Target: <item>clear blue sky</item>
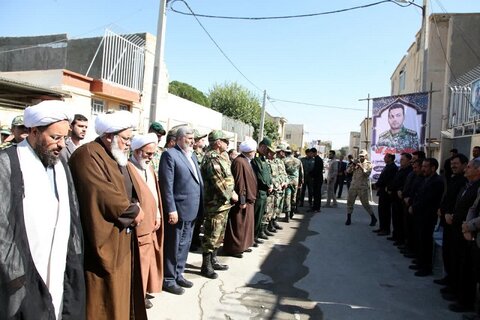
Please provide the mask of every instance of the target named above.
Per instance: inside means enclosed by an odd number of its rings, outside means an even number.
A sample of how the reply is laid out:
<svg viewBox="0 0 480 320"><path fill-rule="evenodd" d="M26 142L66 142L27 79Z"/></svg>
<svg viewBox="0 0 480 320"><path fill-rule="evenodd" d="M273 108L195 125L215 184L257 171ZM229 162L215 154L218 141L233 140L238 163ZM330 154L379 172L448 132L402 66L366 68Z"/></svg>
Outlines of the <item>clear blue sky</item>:
<svg viewBox="0 0 480 320"><path fill-rule="evenodd" d="M412 42L421 24L421 10L413 6L402 8L392 3L384 3L374 7L330 15L299 19L259 21L239 21L199 18L204 26L238 68L258 87L267 90L269 97L330 106L362 109L362 111L323 108L278 102L267 105L267 111L273 115L286 117L289 123L304 123L308 139L331 140L335 149L348 145L349 131L359 131L359 124L366 115L366 102L358 102L369 94L373 97L390 95L390 76ZM126 32L149 32L156 35L159 0L114 1L108 0L0 0L0 36L22 36L67 33L70 38L99 36L109 24L115 25L114 29ZM167 11L165 58L171 80L186 82L207 93L214 84L236 81L261 96L260 92L243 78L219 52L193 17ZM303 14L342 9L377 2L373 0L261 0L186 0L197 14L237 16L270 16ZM480 12L480 0L433 0L429 3L431 12L439 13ZM180 2L175 2L173 7L184 12L188 9ZM421 0L415 2L421 6Z"/></svg>

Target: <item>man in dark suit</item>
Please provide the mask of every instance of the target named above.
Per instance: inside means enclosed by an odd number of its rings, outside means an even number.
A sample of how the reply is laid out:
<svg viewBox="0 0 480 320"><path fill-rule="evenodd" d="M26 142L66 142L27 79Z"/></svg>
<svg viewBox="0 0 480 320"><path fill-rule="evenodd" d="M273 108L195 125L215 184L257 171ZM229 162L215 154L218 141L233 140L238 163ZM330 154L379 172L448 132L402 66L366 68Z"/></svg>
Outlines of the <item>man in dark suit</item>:
<svg viewBox="0 0 480 320"><path fill-rule="evenodd" d="M163 290L175 294L184 294L184 287L189 288L194 284L187 280L183 276L196 218L202 214L203 208L202 194L203 183L198 164L192 156L194 136L192 129L184 125L177 130L176 139L176 146L163 153L161 158L159 170L159 177L162 194L165 224L164 239L164 275Z"/></svg>
<svg viewBox="0 0 480 320"><path fill-rule="evenodd" d="M444 190L444 180L436 172L439 166L438 161L434 158L427 158L423 161L422 168L422 172L425 178L423 184L419 189L417 195L414 199L409 211L414 217L414 226L416 231L418 248L417 249L417 264L410 266L411 269L418 270L415 274L417 276L426 276L432 273L433 237L433 232L438 218L437 214L442 198Z"/></svg>
<svg viewBox="0 0 480 320"><path fill-rule="evenodd" d="M390 235L390 230L392 205L391 196L388 190L388 188L392 183L398 168L395 163L395 155L386 153L384 157L385 166L382 171L375 185L377 190L377 195L379 198L378 210L379 222L379 229L373 231L378 233L379 237L380 236Z"/></svg>
<svg viewBox="0 0 480 320"><path fill-rule="evenodd" d="M338 190L337 198L341 198L346 175L347 164L344 160L344 156L342 154L339 158L338 165L338 169L336 182L334 188L335 194Z"/></svg>
<svg viewBox="0 0 480 320"><path fill-rule="evenodd" d="M310 149L314 156L314 165L310 175L312 179L313 189L313 202L312 212L320 212L321 202L321 193L323 181L324 180L323 173L324 167L323 160L317 153L317 149L315 148Z"/></svg>

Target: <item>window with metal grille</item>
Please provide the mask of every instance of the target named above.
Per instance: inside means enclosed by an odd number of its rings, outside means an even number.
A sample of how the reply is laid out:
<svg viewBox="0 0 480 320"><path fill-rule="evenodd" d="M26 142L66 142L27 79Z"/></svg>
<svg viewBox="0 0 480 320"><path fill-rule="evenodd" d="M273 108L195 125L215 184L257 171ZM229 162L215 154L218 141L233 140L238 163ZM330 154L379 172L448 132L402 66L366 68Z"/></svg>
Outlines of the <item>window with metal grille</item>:
<svg viewBox="0 0 480 320"><path fill-rule="evenodd" d="M130 106L124 104L120 104L119 106L119 110L130 111Z"/></svg>
<svg viewBox="0 0 480 320"><path fill-rule="evenodd" d="M97 99L92 99L92 104L91 108L92 114L96 115L97 114L104 113L105 107L105 103L103 100Z"/></svg>

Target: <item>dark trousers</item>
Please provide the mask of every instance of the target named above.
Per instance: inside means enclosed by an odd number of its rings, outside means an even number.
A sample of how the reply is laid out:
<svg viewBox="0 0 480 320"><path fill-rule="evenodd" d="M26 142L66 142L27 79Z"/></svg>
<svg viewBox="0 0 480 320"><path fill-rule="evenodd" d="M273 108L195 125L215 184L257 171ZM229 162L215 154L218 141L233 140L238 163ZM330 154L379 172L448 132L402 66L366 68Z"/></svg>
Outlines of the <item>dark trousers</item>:
<svg viewBox="0 0 480 320"><path fill-rule="evenodd" d="M337 195L338 198L340 198L342 194L344 182L344 177L343 175L339 175L338 177L337 175L337 179L334 186L334 191ZM337 189L338 189L338 193L337 193Z"/></svg>
<svg viewBox="0 0 480 320"><path fill-rule="evenodd" d="M319 210L321 206L321 197L322 191L323 179L314 179L313 184L313 210Z"/></svg>
<svg viewBox="0 0 480 320"><path fill-rule="evenodd" d="M308 191L308 199L309 205L312 205L313 201L313 184L311 179L310 178L306 178L303 185L302 186L299 199L299 205L301 204L303 207L305 195L306 191Z"/></svg>
<svg viewBox="0 0 480 320"><path fill-rule="evenodd" d="M266 207L267 196L267 192L265 191L260 190L257 194L257 199L255 200L254 211L254 237L257 238L259 234L262 229L262 220L265 213Z"/></svg>
<svg viewBox="0 0 480 320"><path fill-rule="evenodd" d="M421 270L432 271L433 253L433 234L436 222L432 217L432 212L428 217L428 212L425 216L421 216L415 213L415 223L417 238L417 256L418 264Z"/></svg>
<svg viewBox="0 0 480 320"><path fill-rule="evenodd" d="M402 200L395 196L393 199L392 204L392 224L393 230L392 235L397 242L404 243L405 236L404 235L404 207L402 203Z"/></svg>
<svg viewBox="0 0 480 320"><path fill-rule="evenodd" d="M392 208L390 197L387 193L383 193L379 195L378 213L379 217L379 228L384 231L388 233L390 233L391 218L391 206Z"/></svg>
<svg viewBox="0 0 480 320"><path fill-rule="evenodd" d="M175 285L176 280L182 277L185 267L192 238L193 231L196 220L190 221L183 221L179 220L176 225L165 223L164 228L164 285L169 286Z"/></svg>
<svg viewBox="0 0 480 320"><path fill-rule="evenodd" d="M201 240L200 235L201 227L203 223L203 216L198 216L200 217L197 217L193 232L191 244L192 247L197 247L201 246Z"/></svg>
<svg viewBox="0 0 480 320"><path fill-rule="evenodd" d="M415 253L417 252L417 240L415 224L415 220L414 215L408 212L408 208L409 207L405 206L405 225L404 223L405 229L405 237L408 250Z"/></svg>
<svg viewBox="0 0 480 320"><path fill-rule="evenodd" d="M449 280L449 284L451 284L454 276L453 271L452 265L454 256L455 247L453 241L453 231L451 225L445 223L443 227L442 248L442 255L444 270Z"/></svg>

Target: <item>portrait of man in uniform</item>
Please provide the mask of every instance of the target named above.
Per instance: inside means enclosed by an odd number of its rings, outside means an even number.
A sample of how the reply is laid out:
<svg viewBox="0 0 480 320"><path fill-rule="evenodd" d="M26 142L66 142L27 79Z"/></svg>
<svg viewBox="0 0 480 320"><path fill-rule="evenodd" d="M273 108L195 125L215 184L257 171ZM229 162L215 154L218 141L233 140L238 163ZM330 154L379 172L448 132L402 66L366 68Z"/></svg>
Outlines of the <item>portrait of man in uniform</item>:
<svg viewBox="0 0 480 320"><path fill-rule="evenodd" d="M396 153L417 151L419 147L419 140L417 132L414 130L409 129L404 126L405 116L405 108L403 104L399 103L393 103L388 109L388 118L389 130L381 133L378 138L377 147L396 148Z"/></svg>

